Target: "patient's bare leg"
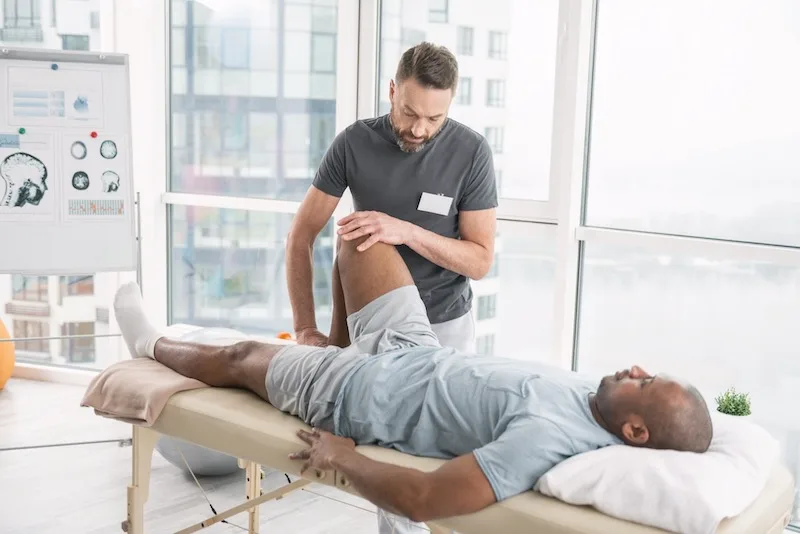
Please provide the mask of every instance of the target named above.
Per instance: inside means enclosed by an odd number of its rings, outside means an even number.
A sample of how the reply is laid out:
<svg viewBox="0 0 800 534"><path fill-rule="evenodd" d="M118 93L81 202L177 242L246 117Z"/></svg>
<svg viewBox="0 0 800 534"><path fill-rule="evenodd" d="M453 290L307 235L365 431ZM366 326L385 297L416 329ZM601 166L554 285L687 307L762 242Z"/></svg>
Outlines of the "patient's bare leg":
<svg viewBox="0 0 800 534"><path fill-rule="evenodd" d="M414 285L413 279L404 261L394 246L381 243L377 243L362 253L355 248L370 237L366 237L348 241L342 240L337 256L337 260L347 315L354 313L381 296L401 287Z"/></svg>
<svg viewBox="0 0 800 534"><path fill-rule="evenodd" d="M163 337L149 321L144 313L140 291L138 284L132 283L121 287L116 294L114 304L115 314L123 336L133 357L151 357L168 367L185 376L196 379L211 386L244 388L254 392L263 398L267 398L265 380L268 368L272 358L283 346L265 344L252 341L245 341L228 346L214 346L176 341Z"/></svg>
<svg viewBox="0 0 800 534"><path fill-rule="evenodd" d="M267 400L266 379L267 372L272 359L284 346L261 343L254 341L245 341L222 347L176 341L162 336L155 345L155 360L185 376L196 379L211 386L218 387L244 388L253 392Z"/></svg>
<svg viewBox="0 0 800 534"><path fill-rule="evenodd" d="M339 262L337 257L334 262L332 281L333 304L331 330L329 336L329 344L344 348L350 345L350 337L347 322L347 315L345 305L344 294L341 281L339 269ZM342 240L336 250L340 249Z"/></svg>

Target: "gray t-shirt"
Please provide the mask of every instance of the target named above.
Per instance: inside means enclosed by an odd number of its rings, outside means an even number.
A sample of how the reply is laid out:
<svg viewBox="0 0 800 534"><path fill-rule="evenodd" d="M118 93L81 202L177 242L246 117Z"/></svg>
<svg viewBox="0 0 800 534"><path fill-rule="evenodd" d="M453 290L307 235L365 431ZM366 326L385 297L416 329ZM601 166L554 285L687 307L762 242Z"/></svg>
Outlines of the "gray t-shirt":
<svg viewBox="0 0 800 534"><path fill-rule="evenodd" d="M376 444L419 456L451 458L473 452L499 501L531 489L542 475L558 463L574 455L621 442L596 422L589 406L589 394L596 391L597 383L572 372L540 364L509 359L462 355L451 348L418 347L373 355L366 355L353 369L340 390L334 409L335 433L353 438L358 444Z"/></svg>
<svg viewBox="0 0 800 534"><path fill-rule="evenodd" d="M460 238L458 222L459 212L497 207L497 194L491 149L483 136L451 119L447 119L440 131L420 152L404 153L398 146L387 115L356 122L337 135L323 159L312 185L324 192L339 198L349 186L357 211L379 211L449 238ZM406 246L399 246L399 251L410 271L428 312L429 321L434 324L458 318L471 309L472 292L467 278L432 263ZM447 216L418 209L423 192L453 198Z"/></svg>

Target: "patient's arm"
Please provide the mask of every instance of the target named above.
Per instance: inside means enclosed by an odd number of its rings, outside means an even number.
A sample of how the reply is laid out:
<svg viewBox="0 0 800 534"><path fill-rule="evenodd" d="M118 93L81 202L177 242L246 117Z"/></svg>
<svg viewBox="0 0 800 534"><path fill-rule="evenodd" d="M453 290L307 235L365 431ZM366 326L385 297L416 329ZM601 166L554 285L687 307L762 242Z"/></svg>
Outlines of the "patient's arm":
<svg viewBox="0 0 800 534"><path fill-rule="evenodd" d="M469 454L450 460L435 471L429 473L372 460L352 450L340 455L332 460L333 467L345 476L359 494L380 508L408 518L415 522L423 522L476 512L496 502L494 492L473 455Z"/></svg>

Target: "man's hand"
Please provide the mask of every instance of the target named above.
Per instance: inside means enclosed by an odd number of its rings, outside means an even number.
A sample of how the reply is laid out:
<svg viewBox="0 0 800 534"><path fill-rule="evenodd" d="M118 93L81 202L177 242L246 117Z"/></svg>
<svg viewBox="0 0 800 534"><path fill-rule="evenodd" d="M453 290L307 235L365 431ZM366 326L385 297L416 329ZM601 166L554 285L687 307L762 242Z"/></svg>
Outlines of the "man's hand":
<svg viewBox="0 0 800 534"><path fill-rule="evenodd" d="M297 343L301 345L307 345L326 348L329 344L328 336L326 336L316 328L306 328L296 332L297 339Z"/></svg>
<svg viewBox="0 0 800 534"><path fill-rule="evenodd" d="M289 458L293 460L306 460L301 469L301 475L311 468L313 468L323 471L329 471L335 469L333 463L335 459L343 454L352 453L355 449L355 442L351 439L336 436L328 432L314 429L311 433L302 429L297 432L298 437L311 446L299 452L291 454Z"/></svg>
<svg viewBox="0 0 800 534"><path fill-rule="evenodd" d="M376 243L381 242L392 245L400 245L407 244L410 239L415 227L412 223L395 218L381 212L370 211L352 213L338 222L340 226L338 233L344 240L349 241L368 235L372 236L356 249L363 252Z"/></svg>

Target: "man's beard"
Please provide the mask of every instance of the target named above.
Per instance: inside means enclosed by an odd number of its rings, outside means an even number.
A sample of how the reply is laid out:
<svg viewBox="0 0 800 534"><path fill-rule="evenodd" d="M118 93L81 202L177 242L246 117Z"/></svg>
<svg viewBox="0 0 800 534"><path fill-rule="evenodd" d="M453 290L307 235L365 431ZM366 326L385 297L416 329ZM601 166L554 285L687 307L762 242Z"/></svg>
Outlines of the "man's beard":
<svg viewBox="0 0 800 534"><path fill-rule="evenodd" d="M397 144L402 151L409 153L415 153L424 149L428 143L440 133L441 127L436 132L419 143L409 143L404 138L405 134L410 137L414 137L409 130L403 131L396 127L392 118L394 111L392 108L389 115L389 122Z"/></svg>

